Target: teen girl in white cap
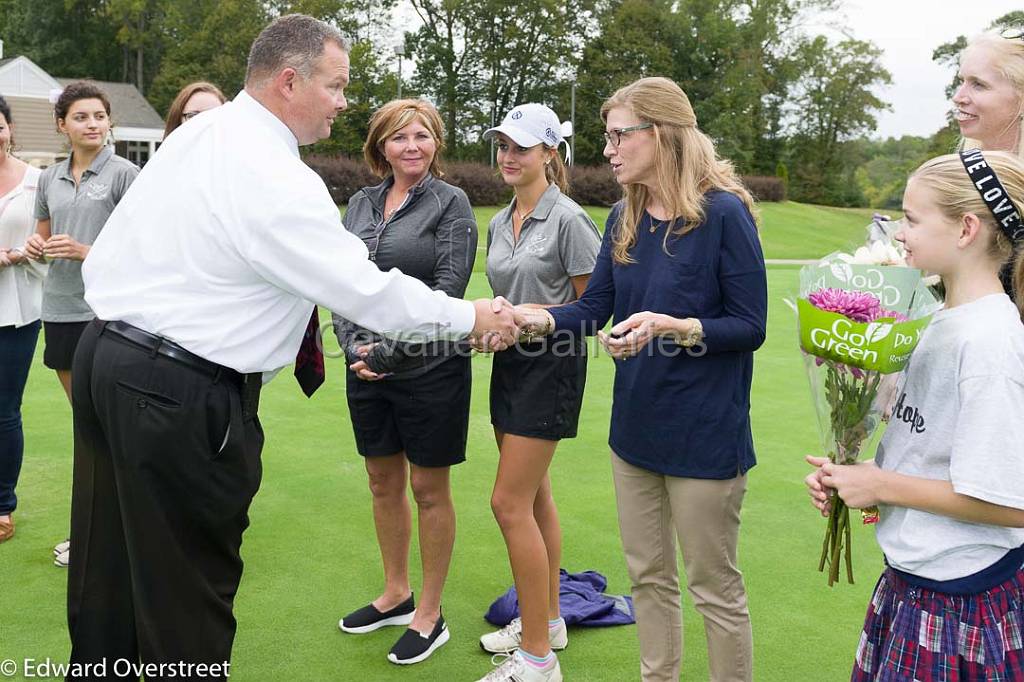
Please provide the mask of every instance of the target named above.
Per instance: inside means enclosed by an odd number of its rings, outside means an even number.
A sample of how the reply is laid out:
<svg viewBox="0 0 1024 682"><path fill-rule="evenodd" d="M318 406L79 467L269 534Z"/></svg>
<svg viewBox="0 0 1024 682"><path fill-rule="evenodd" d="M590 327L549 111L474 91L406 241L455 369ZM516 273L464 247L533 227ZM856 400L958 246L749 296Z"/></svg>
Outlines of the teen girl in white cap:
<svg viewBox="0 0 1024 682"><path fill-rule="evenodd" d="M501 458L490 505L505 537L522 615L502 630L482 636L480 645L488 652L513 654L503 664L482 679L491 682L513 679L525 682L555 682L563 679L553 649L564 649L568 641L558 605L561 532L547 472L559 440L575 437L586 377L585 344L579 340L554 338L526 340L494 356L490 393L490 413ZM530 303L545 307L575 301L582 293L592 272L601 241L595 225L582 208L563 193L567 188L567 172L557 147L565 141L558 116L546 106L532 103L518 106L508 113L501 125L485 132L484 139L497 138L497 161L503 180L515 189L513 201L490 222L487 244L487 276L494 292L515 304Z"/></svg>

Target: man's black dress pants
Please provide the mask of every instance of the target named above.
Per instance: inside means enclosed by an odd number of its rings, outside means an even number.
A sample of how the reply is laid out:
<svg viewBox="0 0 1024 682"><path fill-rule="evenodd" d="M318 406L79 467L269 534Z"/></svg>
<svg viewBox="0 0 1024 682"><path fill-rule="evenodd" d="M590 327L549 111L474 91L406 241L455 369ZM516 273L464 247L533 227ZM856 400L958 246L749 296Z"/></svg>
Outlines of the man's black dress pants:
<svg viewBox="0 0 1024 682"><path fill-rule="evenodd" d="M78 346L73 368L74 460L68 602L72 670L67 679L139 679L115 676L115 663L122 673L127 663L165 665L145 675L147 680L224 680L197 666L228 663L236 626L232 608L242 572L240 548L249 505L260 484L263 434L253 406L243 406L245 378L215 365L185 364L144 343L135 343L97 321L88 327ZM74 663L86 669L76 675Z"/></svg>

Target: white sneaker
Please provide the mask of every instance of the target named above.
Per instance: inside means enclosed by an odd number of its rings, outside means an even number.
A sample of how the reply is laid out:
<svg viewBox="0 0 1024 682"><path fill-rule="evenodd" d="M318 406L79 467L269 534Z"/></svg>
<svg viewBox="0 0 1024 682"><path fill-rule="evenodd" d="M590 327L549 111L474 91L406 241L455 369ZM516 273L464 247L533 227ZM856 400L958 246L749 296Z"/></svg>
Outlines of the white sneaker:
<svg viewBox="0 0 1024 682"><path fill-rule="evenodd" d="M547 669L540 669L528 664L518 650L512 654L501 664L478 682L562 682L563 678L557 656ZM492 658L492 663L496 663L495 659L506 655L498 654Z"/></svg>
<svg viewBox="0 0 1024 682"><path fill-rule="evenodd" d="M56 556L54 560L54 565L63 568L67 568L69 563L69 558L70 550L66 549L61 553Z"/></svg>
<svg viewBox="0 0 1024 682"><path fill-rule="evenodd" d="M511 653L520 647L522 635L522 625L521 618L516 617L506 626L497 631L483 635L480 639L480 645L482 649L490 653ZM568 641L566 623L561 617L558 624L554 627L549 627L549 643L552 649L558 651L566 649Z"/></svg>
<svg viewBox="0 0 1024 682"><path fill-rule="evenodd" d="M59 543L53 548L53 553L55 557L67 551L70 547L70 540L66 540Z"/></svg>

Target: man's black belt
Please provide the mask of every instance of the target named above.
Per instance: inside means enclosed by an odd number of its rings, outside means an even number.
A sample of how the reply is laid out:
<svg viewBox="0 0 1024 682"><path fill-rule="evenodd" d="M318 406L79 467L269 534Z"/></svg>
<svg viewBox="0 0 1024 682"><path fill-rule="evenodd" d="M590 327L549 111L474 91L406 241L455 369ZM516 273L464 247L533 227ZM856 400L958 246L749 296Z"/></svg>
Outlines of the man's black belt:
<svg viewBox="0 0 1024 682"><path fill-rule="evenodd" d="M121 321L103 321L103 333L110 333L154 355L161 355L209 376L216 381L225 378L234 383L240 388L242 396L243 418L255 416L258 408L259 394L262 383L262 373L242 374L233 369L226 367L205 359L187 350L174 342Z"/></svg>

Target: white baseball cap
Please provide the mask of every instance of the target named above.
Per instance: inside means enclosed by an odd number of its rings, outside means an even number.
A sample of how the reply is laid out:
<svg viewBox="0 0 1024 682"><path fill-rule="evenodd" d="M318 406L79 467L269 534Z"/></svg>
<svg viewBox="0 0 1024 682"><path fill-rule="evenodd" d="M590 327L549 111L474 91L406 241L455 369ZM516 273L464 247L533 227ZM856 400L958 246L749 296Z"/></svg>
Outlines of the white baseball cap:
<svg viewBox="0 0 1024 682"><path fill-rule="evenodd" d="M550 147L556 147L572 134L572 127L570 122L561 123L556 113L548 107L537 103L526 103L513 108L504 118L501 124L484 132L483 139L488 141L500 132L522 147L531 147L542 143Z"/></svg>

